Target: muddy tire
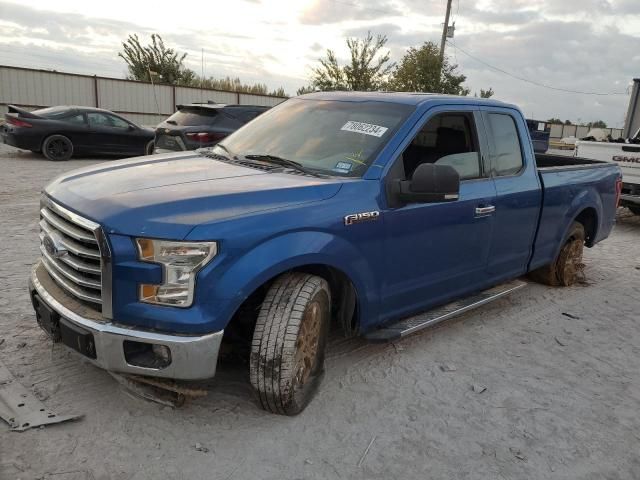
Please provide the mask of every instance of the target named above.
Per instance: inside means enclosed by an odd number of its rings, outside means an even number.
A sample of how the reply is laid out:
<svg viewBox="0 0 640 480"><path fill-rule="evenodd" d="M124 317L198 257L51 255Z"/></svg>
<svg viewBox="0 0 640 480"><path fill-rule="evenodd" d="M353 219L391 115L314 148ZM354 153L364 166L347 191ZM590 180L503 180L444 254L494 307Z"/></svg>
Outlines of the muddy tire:
<svg viewBox="0 0 640 480"><path fill-rule="evenodd" d="M42 145L42 152L47 159L53 161L65 161L70 159L73 153L73 145L70 139L62 135L51 135L45 139Z"/></svg>
<svg viewBox="0 0 640 480"><path fill-rule="evenodd" d="M530 277L534 280L541 283L552 286L569 286L574 284L577 280L583 266L582 261L585 239L585 233L583 225L577 222L573 222L566 240L556 260L550 264L531 272Z"/></svg>
<svg viewBox="0 0 640 480"><path fill-rule="evenodd" d="M628 206L627 208L635 215L639 215L640 217L640 206Z"/></svg>
<svg viewBox="0 0 640 480"><path fill-rule="evenodd" d="M320 382L324 369L324 358L331 313L331 299L329 287L325 280L317 276L299 272L293 272L282 275L272 284L261 306L253 336L250 360L250 381L263 409L273 413L287 415L294 415L302 411L312 398Z"/></svg>

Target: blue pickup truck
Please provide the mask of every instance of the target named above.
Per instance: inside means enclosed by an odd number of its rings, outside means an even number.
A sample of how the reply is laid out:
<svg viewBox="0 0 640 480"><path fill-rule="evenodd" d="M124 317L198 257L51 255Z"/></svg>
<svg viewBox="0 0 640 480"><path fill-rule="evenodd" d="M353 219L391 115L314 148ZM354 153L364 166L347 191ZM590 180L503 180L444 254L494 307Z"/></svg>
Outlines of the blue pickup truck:
<svg viewBox="0 0 640 480"><path fill-rule="evenodd" d="M394 340L513 291L524 284L519 278L527 274L551 285L572 285L581 266L583 246L590 247L610 235L620 194L621 174L616 164L576 158L534 154L525 119L518 108L492 100L424 94L332 92L306 95L289 100L259 116L213 148L105 163L77 170L55 179L42 192L40 216L41 257L30 275L30 292L39 325L52 337L109 371L186 380L212 378L221 351L245 352L251 384L262 407L274 413L294 414L306 407L322 376L329 328L378 342Z"/></svg>

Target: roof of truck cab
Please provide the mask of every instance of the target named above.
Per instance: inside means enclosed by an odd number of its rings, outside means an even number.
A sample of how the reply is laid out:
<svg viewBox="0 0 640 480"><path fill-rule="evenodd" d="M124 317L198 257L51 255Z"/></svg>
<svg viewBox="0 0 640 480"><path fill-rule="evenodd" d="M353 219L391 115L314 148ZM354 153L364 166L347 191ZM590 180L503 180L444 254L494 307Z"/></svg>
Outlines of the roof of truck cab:
<svg viewBox="0 0 640 480"><path fill-rule="evenodd" d="M414 92L366 92L344 91L332 91L330 92L316 92L300 96L296 98L315 100L327 100L351 102L364 102L369 101L384 102L413 105L417 106L428 103L441 103L492 106L498 107L517 108L513 105L495 100L474 97Z"/></svg>

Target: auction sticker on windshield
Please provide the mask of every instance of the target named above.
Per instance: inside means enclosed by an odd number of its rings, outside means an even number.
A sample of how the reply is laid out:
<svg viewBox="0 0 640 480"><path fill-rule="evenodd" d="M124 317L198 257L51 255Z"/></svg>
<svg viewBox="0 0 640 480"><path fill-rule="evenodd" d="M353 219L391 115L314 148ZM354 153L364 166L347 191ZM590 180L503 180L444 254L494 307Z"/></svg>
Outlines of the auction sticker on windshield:
<svg viewBox="0 0 640 480"><path fill-rule="evenodd" d="M372 124L361 122L353 121L349 121L341 127L341 130L364 134L373 136L377 137L381 137L388 129L388 128Z"/></svg>

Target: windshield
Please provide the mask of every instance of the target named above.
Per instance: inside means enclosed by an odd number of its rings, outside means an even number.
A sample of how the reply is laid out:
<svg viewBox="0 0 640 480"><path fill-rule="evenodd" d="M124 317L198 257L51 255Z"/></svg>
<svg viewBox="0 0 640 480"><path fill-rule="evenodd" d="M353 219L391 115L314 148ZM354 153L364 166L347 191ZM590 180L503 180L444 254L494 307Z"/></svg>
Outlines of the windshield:
<svg viewBox="0 0 640 480"><path fill-rule="evenodd" d="M413 110L414 106L381 102L352 102L291 99L266 112L224 140L223 148L217 147L223 155L225 150L234 155L269 155L297 162L307 169L327 174L353 177L362 176L375 157L400 125Z"/></svg>

